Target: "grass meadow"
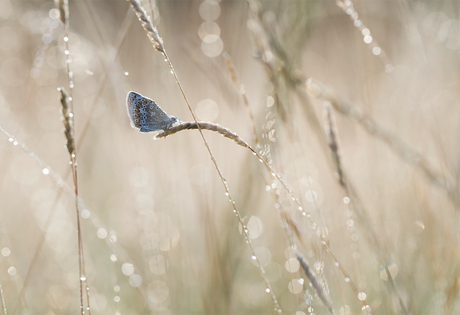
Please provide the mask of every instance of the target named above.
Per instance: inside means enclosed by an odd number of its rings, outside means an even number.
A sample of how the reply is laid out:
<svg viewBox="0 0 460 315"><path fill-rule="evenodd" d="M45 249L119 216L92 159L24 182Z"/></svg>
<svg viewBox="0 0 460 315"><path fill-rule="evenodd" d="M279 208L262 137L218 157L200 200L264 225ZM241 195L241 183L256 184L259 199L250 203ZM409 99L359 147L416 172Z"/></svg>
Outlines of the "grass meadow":
<svg viewBox="0 0 460 315"><path fill-rule="evenodd" d="M460 80L460 7L458 1L387 1L173 0L68 0L0 0L0 314L279 314L460 314L460 235L459 231L460 189ZM144 133L131 127L126 108L126 95L133 90L154 100L170 115L181 119L175 131ZM196 120L204 122L199 129L178 129Z"/></svg>

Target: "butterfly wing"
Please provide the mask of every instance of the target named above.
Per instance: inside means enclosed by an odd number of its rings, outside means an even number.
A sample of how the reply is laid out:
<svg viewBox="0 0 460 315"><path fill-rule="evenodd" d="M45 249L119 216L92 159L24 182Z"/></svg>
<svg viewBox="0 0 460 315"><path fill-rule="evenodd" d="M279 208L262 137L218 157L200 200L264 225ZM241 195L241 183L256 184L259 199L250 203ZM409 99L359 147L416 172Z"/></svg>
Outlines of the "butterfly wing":
<svg viewBox="0 0 460 315"><path fill-rule="evenodd" d="M141 132L146 132L160 130L160 129L164 130L168 128L171 124L171 117L165 112L152 100L148 99L146 103L144 100L147 110L147 114L145 122L145 125L141 127Z"/></svg>
<svg viewBox="0 0 460 315"><path fill-rule="evenodd" d="M176 121L160 108L154 101L135 92L128 92L127 105L128 114L131 120L131 125L136 128L140 128L140 132L147 132L167 129Z"/></svg>
<svg viewBox="0 0 460 315"><path fill-rule="evenodd" d="M141 109L139 105L138 106L138 102L140 95L134 92L129 92L127 98L127 102L126 100L128 114L130 118L132 128L141 128Z"/></svg>

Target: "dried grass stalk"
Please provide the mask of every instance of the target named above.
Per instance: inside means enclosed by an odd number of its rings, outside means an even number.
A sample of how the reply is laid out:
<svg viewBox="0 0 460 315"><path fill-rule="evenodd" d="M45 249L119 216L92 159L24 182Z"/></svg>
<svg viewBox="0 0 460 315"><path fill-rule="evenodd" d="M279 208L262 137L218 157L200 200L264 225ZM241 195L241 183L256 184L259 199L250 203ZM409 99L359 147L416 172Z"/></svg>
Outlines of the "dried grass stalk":
<svg viewBox="0 0 460 315"><path fill-rule="evenodd" d="M68 5L68 0L55 0L55 4L59 11L60 17L61 22L65 25L66 25L66 20L67 22L69 14Z"/></svg>
<svg viewBox="0 0 460 315"><path fill-rule="evenodd" d="M73 120L71 119L73 115L68 102L68 96L64 88L61 87L58 89L61 94L60 100L62 107L62 113L63 115L62 120L65 128L64 133L67 140L66 146L70 155L75 154L75 140L73 132Z"/></svg>
<svg viewBox="0 0 460 315"><path fill-rule="evenodd" d="M131 5L147 34L155 49L163 53L165 53L163 41L158 32L157 28L153 25L148 16L146 12L141 5L138 0L127 0Z"/></svg>
<svg viewBox="0 0 460 315"><path fill-rule="evenodd" d="M327 101L324 105L324 114L326 122L326 126L325 131L328 138L328 142L334 165L335 165L340 185L344 188L346 188L346 184L345 180L342 166L341 161L341 156L339 148L338 133L333 116L332 115L332 111L331 104Z"/></svg>
<svg viewBox="0 0 460 315"><path fill-rule="evenodd" d="M231 130L220 125L209 122L198 121L196 122L182 122L170 128L164 132L161 132L154 137L157 138L164 138L168 136L176 133L183 130L198 129L208 130L217 132L224 136L236 142L237 144L246 148L251 147L235 133L231 131Z"/></svg>
<svg viewBox="0 0 460 315"><path fill-rule="evenodd" d="M310 78L306 83L307 90L310 96L319 98L330 102L335 110L361 125L368 133L384 142L398 155L407 163L417 167L425 176L430 182L438 186L447 192L452 201L457 202L458 197L455 191L451 189L445 178L439 174L439 172L433 170L431 166L424 157L408 144L403 141L399 137L388 130L382 127L370 116L364 113L362 109L357 106L347 99L338 95L334 91L318 80Z"/></svg>
<svg viewBox="0 0 460 315"><path fill-rule="evenodd" d="M256 125L254 115L251 109L246 93L244 86L240 82L231 58L229 54L225 52L224 51L223 56L224 60L230 73L232 81L238 89L238 91L241 96L245 106L247 112L251 120L252 124L255 144L258 145L259 141L257 135Z"/></svg>
<svg viewBox="0 0 460 315"><path fill-rule="evenodd" d="M328 138L329 144L334 166L335 166L338 174L338 181L346 194L350 197L352 201L349 205L351 212L357 214L363 225L366 229L371 239L372 248L378 255L381 262L385 267L385 269L389 278L391 287L399 302L404 314L408 314L407 309L400 295L387 267L388 263L388 255L372 225L368 214L357 195L352 186L348 184L348 180L346 178L344 169L342 165L338 135L338 131L332 113L331 103L327 100L324 105L324 113L326 121L326 134Z"/></svg>
<svg viewBox="0 0 460 315"><path fill-rule="evenodd" d="M327 308L330 313L334 314L331 302L327 299L325 294L322 288L318 282L311 269L306 261L303 256L299 253L296 254L296 255L299 262L307 277L311 283L317 294L320 299Z"/></svg>

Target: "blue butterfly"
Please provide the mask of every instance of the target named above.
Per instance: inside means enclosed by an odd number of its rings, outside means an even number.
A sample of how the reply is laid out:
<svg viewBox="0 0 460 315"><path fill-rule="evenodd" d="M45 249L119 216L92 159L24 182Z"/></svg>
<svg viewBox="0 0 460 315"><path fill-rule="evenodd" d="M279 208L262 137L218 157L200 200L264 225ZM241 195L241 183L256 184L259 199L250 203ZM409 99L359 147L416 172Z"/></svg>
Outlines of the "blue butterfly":
<svg viewBox="0 0 460 315"><path fill-rule="evenodd" d="M134 128L140 128L140 132L148 132L162 130L166 132L172 125L180 120L176 117L170 116L158 105L154 101L135 92L132 91L128 93L127 100L127 109L131 122L131 126Z"/></svg>

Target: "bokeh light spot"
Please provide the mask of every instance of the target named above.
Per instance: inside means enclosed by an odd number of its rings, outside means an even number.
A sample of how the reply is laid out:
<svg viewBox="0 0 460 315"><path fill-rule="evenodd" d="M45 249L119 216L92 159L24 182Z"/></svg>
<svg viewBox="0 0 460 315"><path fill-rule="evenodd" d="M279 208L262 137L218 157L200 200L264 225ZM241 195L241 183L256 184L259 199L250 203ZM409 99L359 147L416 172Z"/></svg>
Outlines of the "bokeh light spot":
<svg viewBox="0 0 460 315"><path fill-rule="evenodd" d="M254 239L258 238L262 233L263 229L263 224L261 220L257 217L255 216L251 216L247 224L247 227L249 231L249 238Z"/></svg>
<svg viewBox="0 0 460 315"><path fill-rule="evenodd" d="M195 109L196 114L200 120L213 122L218 116L219 114L219 108L217 104L214 100L210 99L202 99L196 106L196 111Z"/></svg>
<svg viewBox="0 0 460 315"><path fill-rule="evenodd" d="M209 57L216 57L220 55L222 53L224 46L223 42L220 37L214 37L212 38L216 40L212 42L207 42L203 41L201 45L201 48L204 54ZM213 35L208 35L207 37L211 36L215 36Z"/></svg>
<svg viewBox="0 0 460 315"><path fill-rule="evenodd" d="M129 276L134 273L134 268L133 264L129 263L125 263L123 264L121 269L123 274L127 276Z"/></svg>
<svg viewBox="0 0 460 315"><path fill-rule="evenodd" d="M198 30L198 34L201 40L202 40L209 35L213 35L219 37L220 37L221 31L219 26L217 23L210 21L204 21L200 26Z"/></svg>
<svg viewBox="0 0 460 315"><path fill-rule="evenodd" d="M293 273L297 272L299 270L300 264L297 258L291 258L287 260L285 264L285 267L288 272Z"/></svg>
<svg viewBox="0 0 460 315"><path fill-rule="evenodd" d="M199 8L199 13L201 18L206 21L213 21L217 19L220 16L221 10L219 3L213 0L206 0L201 3L201 4Z"/></svg>
<svg viewBox="0 0 460 315"><path fill-rule="evenodd" d="M294 294L298 294L298 293L302 292L303 288L303 279L294 279L290 281L289 280L288 287L289 291Z"/></svg>

